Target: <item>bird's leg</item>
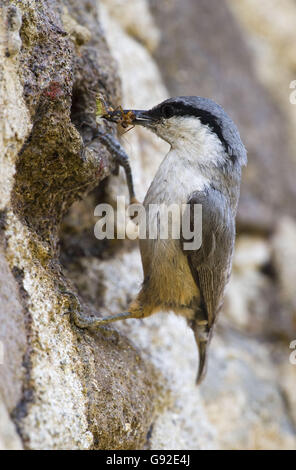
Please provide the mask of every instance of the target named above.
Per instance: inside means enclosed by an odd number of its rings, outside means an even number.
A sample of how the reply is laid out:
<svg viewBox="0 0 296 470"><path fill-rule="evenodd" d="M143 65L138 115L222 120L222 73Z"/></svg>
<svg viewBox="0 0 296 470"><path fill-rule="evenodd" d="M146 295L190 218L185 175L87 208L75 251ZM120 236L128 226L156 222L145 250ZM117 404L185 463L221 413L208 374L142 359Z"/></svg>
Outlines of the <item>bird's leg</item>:
<svg viewBox="0 0 296 470"><path fill-rule="evenodd" d="M120 320L124 320L130 318L135 318L131 312L125 312L113 315L106 317L99 318L88 315L82 314L76 310L71 312L71 317L76 326L83 329L87 328L90 329L95 329L107 324Z"/></svg>
<svg viewBox="0 0 296 470"><path fill-rule="evenodd" d="M62 292L66 294L71 298L69 310L71 315L71 318L75 325L81 328L91 328L89 329L97 328L112 322L129 318L133 318L137 315L134 311L121 313L101 318L85 314L82 309L77 296L69 291ZM109 150L115 156L116 160L124 169L126 176L130 199L130 203L136 203L132 174L128 156L120 144L112 135L104 133L97 128L92 139L99 138L102 142ZM86 122L85 125L89 125Z"/></svg>
<svg viewBox="0 0 296 470"><path fill-rule="evenodd" d="M103 133L103 132L98 129L96 131L95 137L99 137L103 143L109 150L109 151L115 155L116 160L120 166L122 166L125 172L127 184L129 192L130 202L132 204L138 202L135 196L133 181L132 173L131 168L129 162L129 158L125 151L118 141L118 140L113 137L113 135Z"/></svg>
<svg viewBox="0 0 296 470"><path fill-rule="evenodd" d="M66 291L62 292L71 298L69 310L71 317L71 319L76 326L83 329L95 329L105 325L116 321L123 320L131 318L142 318L148 314L149 316L149 312L144 312L137 300L133 301L129 309L130 311L108 316L109 317L101 317L101 318L83 313L82 308L77 296L70 291Z"/></svg>
<svg viewBox="0 0 296 470"><path fill-rule="evenodd" d="M80 328L85 328L94 329L112 322L141 316L140 312L133 309L129 312L125 312L101 318L83 313L80 303L76 295L69 291L64 292L74 299L75 307L70 307L71 320ZM104 133L97 128L93 138L99 138L103 143L115 157L118 164L124 168L129 192L130 204L137 203L135 196L131 169L128 157L122 146L120 144L112 135Z"/></svg>

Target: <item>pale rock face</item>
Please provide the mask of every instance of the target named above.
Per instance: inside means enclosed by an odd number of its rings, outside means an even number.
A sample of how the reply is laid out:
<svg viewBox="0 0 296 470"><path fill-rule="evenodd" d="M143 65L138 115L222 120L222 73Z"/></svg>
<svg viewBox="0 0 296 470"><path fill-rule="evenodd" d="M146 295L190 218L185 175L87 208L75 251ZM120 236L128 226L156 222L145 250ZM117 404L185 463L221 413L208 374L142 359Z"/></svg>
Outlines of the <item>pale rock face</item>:
<svg viewBox="0 0 296 470"><path fill-rule="evenodd" d="M239 2L232 0L227 0L229 5L237 19L245 31L245 35L248 41L252 51L255 65L259 78L265 86L269 88L277 101L284 114L289 116L290 132L290 138L294 151L296 146L295 131L296 119L295 106L292 106L288 96L295 90L295 83L293 89L289 86L295 79L295 69L296 63L294 47L296 36L295 26L296 18L296 3L292 0L264 0L259 3L254 0L243 0Z"/></svg>
<svg viewBox="0 0 296 470"><path fill-rule="evenodd" d="M213 352L210 360L209 375L201 389L204 404L207 415L219 438L219 444L223 449L295 449L295 435L293 419L287 410L283 395L282 383L277 369L273 364L274 346L262 345L256 340L227 328L215 337L213 343ZM288 357L282 357L283 361L288 361ZM290 374L294 372L291 367Z"/></svg>
<svg viewBox="0 0 296 470"><path fill-rule="evenodd" d="M225 317L232 324L240 328L249 329L254 332L257 328L262 328L267 316L264 315L265 305L264 291L269 287L269 280L259 271L270 261L270 247L265 238L258 236L251 236L243 235L237 239L233 262L232 276L226 289L225 306ZM254 313L254 306L256 308Z"/></svg>
<svg viewBox="0 0 296 470"><path fill-rule="evenodd" d="M155 24L149 8L149 3L145 0L133 0L132 2L128 0L102 0L101 3L103 3L111 16L117 21L127 34L132 36L139 40L150 52L153 52L159 43L160 33Z"/></svg>
<svg viewBox="0 0 296 470"><path fill-rule="evenodd" d="M294 220L288 217L284 217L278 222L272 242L272 254L276 268L278 274L282 301L288 305L293 316L294 322L296 322L296 291L295 287L296 271L296 224Z"/></svg>
<svg viewBox="0 0 296 470"><path fill-rule="evenodd" d="M74 447L87 449L92 446L93 436L88 429L87 416L87 403L80 375L82 371L80 361L76 361L74 374L73 369L73 360L77 346L75 336L67 326L67 321L64 315L54 314L60 309L60 301L56 296L53 282L46 270L40 264L36 263L30 252L30 246L33 238L28 231L14 216L10 216L7 222L9 226L7 233L7 257L24 272L23 286L27 296L31 299L30 311L31 319L31 339L33 343L38 344L30 358L31 362L30 380L35 384L35 399L27 405L27 412L21 423L24 436L29 438L31 448L35 449L54 448L70 449ZM60 430L66 429L65 436ZM4 344L7 344L6 338L3 338Z"/></svg>
<svg viewBox="0 0 296 470"><path fill-rule="evenodd" d="M17 154L25 138L31 130L31 125L28 111L25 105L22 94L23 91L20 79L17 72L18 66L18 56L14 54L14 57L6 57L6 45L4 41L0 41L0 55L2 64L1 71L0 106L0 153L1 157L0 188L0 210L4 208L9 199L11 188L13 184L14 164ZM16 25L12 24L13 28L10 32L10 36L17 34L20 20L18 11L16 17ZM4 22L4 15L0 17L0 36L4 37L6 33Z"/></svg>
<svg viewBox="0 0 296 470"><path fill-rule="evenodd" d="M274 343L264 334L270 319L261 320L260 309L266 313L264 291L275 286L274 280L264 274L264 267L272 262L279 274L281 292L289 307L287 311L293 320L295 301L293 283L295 276L291 260L295 258L295 222L290 220L281 220L271 243L264 235L246 235L238 237L233 274L223 311L216 329L210 351L209 369L204 383L197 389L195 380L198 358L194 339L184 320L166 311L145 319L118 322L115 328L91 334L77 329L69 322L69 298L58 290L65 280L52 268L49 246L13 212L10 199L14 184L18 154L32 129L32 114L23 98L24 92L18 69L18 52L7 59L0 40L2 62L0 100L1 125L0 130L0 210L7 208L5 218L0 212L0 236L3 250L0 254L0 314L1 318L0 341L5 341L4 363L0 365L0 448L86 449L91 448L133 449L147 446L153 449L296 449L295 365L290 362L290 336ZM86 18L95 17L97 6L112 54L117 62L122 83L124 107L147 109L168 97L156 66L147 49L154 49L158 33L151 19L147 2L137 0L135 11L130 7L131 1L105 1L97 5L88 0L93 10ZM137 241L102 259L91 254L79 257L74 252L67 273L82 295L89 298L102 314L122 312L140 288L143 275ZM142 200L169 146L147 130L136 128L121 138L131 161L138 199ZM81 164L76 174L71 173L60 155L55 155L45 146L50 157L61 158L61 172L71 180L86 170L79 158L81 137L71 123L67 105L62 117L51 112L45 126L53 131L68 117L67 125L57 135L60 149L65 130L70 129L66 144L73 146L70 154L65 154L72 164ZM80 43L87 47L90 33L94 37L98 28L97 22L80 26L80 3L75 3L77 10L62 14L79 61L81 57ZM22 19L28 35L24 48L34 45L38 13L35 3L27 1ZM104 75L109 80L108 86L118 101L114 68L101 35L97 43L103 57ZM82 213L79 204L72 210L76 223L93 230L93 225L88 225L88 211L92 219L94 207L85 205ZM109 178L108 195L112 201L126 190L124 176ZM60 91L54 86L46 91L49 95L48 108ZM67 78L73 64L67 55L63 55L67 68ZM250 305L257 305L255 321ZM5 33L0 14L0 36ZM30 93L26 96L30 105L35 110ZM42 19L53 13L47 10L42 12ZM104 155L103 164L108 167L108 156ZM111 174L112 166L101 177ZM42 154L38 147L35 158ZM67 95L58 104L66 103ZM38 96L44 96L42 87ZM43 182L45 169L40 176Z"/></svg>
<svg viewBox="0 0 296 470"><path fill-rule="evenodd" d="M16 431L1 397L0 406L0 450L22 450L23 448L21 440L19 436Z"/></svg>

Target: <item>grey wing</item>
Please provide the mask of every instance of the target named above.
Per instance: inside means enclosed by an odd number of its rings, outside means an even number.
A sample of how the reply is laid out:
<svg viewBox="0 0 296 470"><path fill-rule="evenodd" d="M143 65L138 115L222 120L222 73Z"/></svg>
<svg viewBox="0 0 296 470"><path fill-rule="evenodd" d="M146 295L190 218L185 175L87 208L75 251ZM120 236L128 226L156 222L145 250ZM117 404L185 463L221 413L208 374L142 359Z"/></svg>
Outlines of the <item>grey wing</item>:
<svg viewBox="0 0 296 470"><path fill-rule="evenodd" d="M223 301L224 288L229 280L235 236L235 228L234 215L226 199L219 191L211 188L204 191L197 191L191 194L188 201L188 207L190 208L191 226L191 230L194 229L193 209L194 204L202 204L202 243L200 248L194 251L184 251L188 258L188 261L192 274L199 289L201 297L201 303L200 308L204 320L207 320L209 330L211 330Z"/></svg>

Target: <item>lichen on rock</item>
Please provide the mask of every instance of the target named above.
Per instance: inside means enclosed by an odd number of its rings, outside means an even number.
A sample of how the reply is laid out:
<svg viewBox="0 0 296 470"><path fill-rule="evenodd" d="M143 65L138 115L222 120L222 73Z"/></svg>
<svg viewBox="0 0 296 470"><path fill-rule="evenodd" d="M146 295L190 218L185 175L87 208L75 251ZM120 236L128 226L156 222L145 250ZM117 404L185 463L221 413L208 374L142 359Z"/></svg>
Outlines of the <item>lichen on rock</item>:
<svg viewBox="0 0 296 470"><path fill-rule="evenodd" d="M28 0L19 5L4 5L1 37L6 37L7 28L15 24L7 18L23 18L18 23L22 46L13 54L8 52L11 43L1 42L2 83L1 108L3 115L1 134L1 243L2 283L10 287L0 292L8 302L1 305L1 337L8 362L2 367L0 386L4 401L25 448L40 449L136 448L144 444L153 414L155 389L151 367L142 360L139 353L130 343L115 332L104 330L97 335L79 331L70 323L70 309L77 308L78 302L66 293L73 288L65 276L59 260L59 226L64 216L75 200L88 193L117 168L116 161L99 139L92 140L96 129L95 114L95 96L100 91L115 105L120 97L119 78L98 20L96 2L36 3Z"/></svg>

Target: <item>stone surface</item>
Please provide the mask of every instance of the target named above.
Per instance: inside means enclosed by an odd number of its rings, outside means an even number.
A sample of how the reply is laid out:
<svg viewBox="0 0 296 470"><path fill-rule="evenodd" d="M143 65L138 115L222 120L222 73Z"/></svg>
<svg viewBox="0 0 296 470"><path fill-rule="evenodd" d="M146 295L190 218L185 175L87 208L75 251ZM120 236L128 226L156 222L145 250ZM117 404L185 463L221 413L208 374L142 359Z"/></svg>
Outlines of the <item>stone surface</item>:
<svg viewBox="0 0 296 470"><path fill-rule="evenodd" d="M209 419L219 437L220 446L225 449L295 449L295 422L284 397L283 387L278 368L274 366L274 345L260 344L260 340L239 334L228 328L217 335L213 343L213 352L209 368L210 374L201 389L205 408ZM290 364L290 381L296 372ZM282 358L288 365L288 355Z"/></svg>
<svg viewBox="0 0 296 470"><path fill-rule="evenodd" d="M61 219L73 202L96 186L117 168L113 157L99 140L91 141L95 126L95 94L100 91L115 106L120 96L118 75L99 22L96 2L33 2L28 0L17 5L8 1L1 11L0 36L9 40L1 40L1 172L1 337L4 353L0 382L4 403L14 422L25 448L39 449L138 448L144 444L154 411L155 383L152 366L144 363L139 353L126 339L106 330L95 336L78 330L70 324L69 309L77 308L77 300L65 292L71 288L62 271L58 258L58 229ZM9 44L11 28L13 37Z"/></svg>
<svg viewBox="0 0 296 470"><path fill-rule="evenodd" d="M113 17L128 34L134 37L144 44L147 49L151 52L157 47L160 39L160 31L156 26L147 1L145 0L134 0L131 2L127 0L102 0L102 2L108 11L110 16Z"/></svg>
<svg viewBox="0 0 296 470"><path fill-rule="evenodd" d="M274 0L269 1L265 0L259 4L254 0L245 0L238 2L231 0L227 0L232 11L242 28L245 37L251 50L258 78L264 86L268 88L277 102L282 111L288 118L288 122L290 130L291 151L295 153L296 140L294 131L296 122L296 106L291 103L290 96L295 90L295 83L291 89L290 85L295 79L295 71L296 67L295 56L293 45L296 38L295 24L296 18L296 5L294 0L284 0L281 2Z"/></svg>
<svg viewBox="0 0 296 470"><path fill-rule="evenodd" d="M23 448L20 437L19 437L6 409L2 401L0 401L0 450L20 450Z"/></svg>
<svg viewBox="0 0 296 470"><path fill-rule="evenodd" d="M1 248L0 255L0 282L1 314L1 327L0 336L1 352L0 369L1 373L0 390L5 398L5 403L9 412L12 412L16 405L21 400L22 394L22 385L25 379L25 369L23 361L26 353L26 329L25 325L26 321L24 317L25 311L23 310L21 294L15 278L10 270Z"/></svg>
<svg viewBox="0 0 296 470"><path fill-rule="evenodd" d="M296 293L295 289L296 267L296 225L295 220L285 217L278 222L272 242L272 254L279 282L281 299L282 301L288 309L291 323L290 327L290 331L295 331L296 323Z"/></svg>
<svg viewBox="0 0 296 470"><path fill-rule="evenodd" d="M244 190L250 224L244 218L238 238L232 279L211 347L208 375L199 389L194 384L198 359L194 338L182 319L164 311L142 321L129 320L90 334L71 325L69 311L78 308L79 300L83 309L105 314L123 311L138 290L142 281L142 271L137 241L100 242L94 238L94 208L101 201L115 204L117 195L127 194L124 174L112 175L116 170L114 159L98 139L90 145L95 125L95 94L100 91L111 105L143 108L150 107L168 96L157 66L149 51L155 47L158 33L146 2L112 1L93 1L34 2L27 0L16 7L16 2L7 2L0 19L1 50L0 99L0 242L0 340L3 344L0 366L0 446L4 448L53 449L296 449L295 366L290 360L290 344L295 328L293 265L288 263L295 257L295 221L290 218L280 220L272 237L266 236L270 229L270 217L258 224L262 212L259 206L257 215L249 212L264 189L253 190L249 178ZM247 51L242 35L235 55L223 45L231 44L239 36L239 28L223 6L208 11L205 2L199 1L201 18L213 21L216 30L231 30L224 42L214 37L208 42L199 39L199 56L204 59L199 85L213 97L224 59L239 80L243 78L236 62L240 51ZM121 137L132 164L138 199L142 199L168 146L144 129L134 129ZM257 81L256 69L243 82L255 95L244 102L246 116L240 122L245 130L251 128L256 105L270 121L271 134L278 125L268 93ZM226 96L230 104L238 98L233 78L229 76L217 88L220 98ZM171 44L177 40L181 50L192 33L190 13L182 40L173 28ZM251 158L263 152L257 137L268 132L260 127L256 138L251 136ZM268 186L265 179L263 210L270 208ZM286 126L284 121L276 132L284 134ZM176 1L160 2L174 9ZM227 28L230 17L234 28ZM259 100L257 86L263 93Z"/></svg>
<svg viewBox="0 0 296 470"><path fill-rule="evenodd" d="M267 241L263 237L242 235L237 241L233 262L232 276L226 291L225 308L226 316L231 324L254 333L259 333L265 330L267 322L274 299L272 292L274 287L269 277L264 275L262 271L265 265L269 263L270 259L270 248ZM271 299L269 305L267 299Z"/></svg>

